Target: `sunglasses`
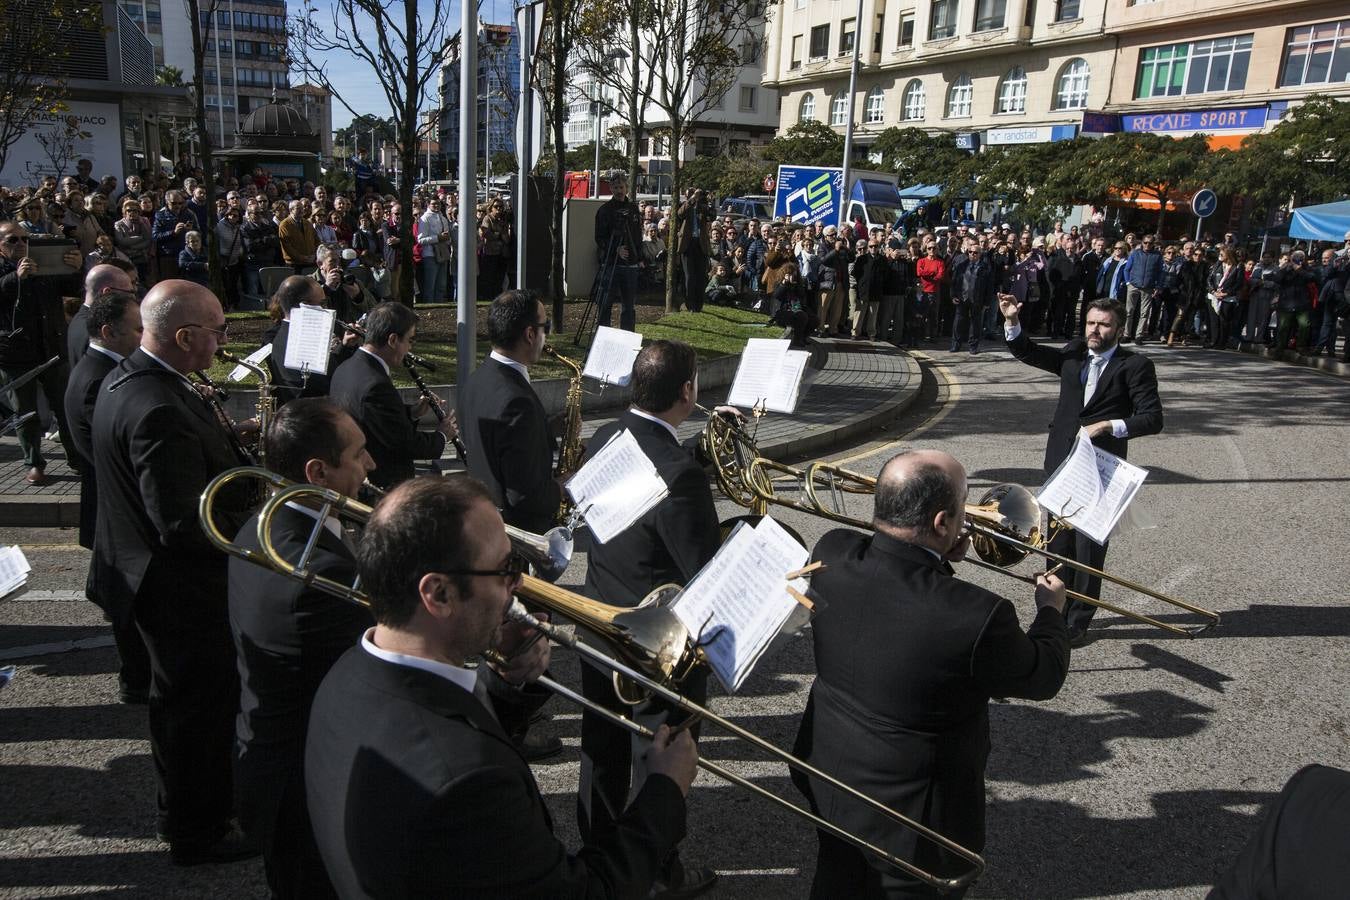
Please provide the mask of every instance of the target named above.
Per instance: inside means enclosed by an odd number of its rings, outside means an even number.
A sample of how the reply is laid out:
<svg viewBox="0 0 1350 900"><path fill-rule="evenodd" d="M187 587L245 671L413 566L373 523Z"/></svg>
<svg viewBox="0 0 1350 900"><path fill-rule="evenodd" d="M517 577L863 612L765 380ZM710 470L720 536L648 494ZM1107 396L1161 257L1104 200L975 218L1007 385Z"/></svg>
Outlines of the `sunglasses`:
<svg viewBox="0 0 1350 900"><path fill-rule="evenodd" d="M8 244L28 243L30 239L26 236L18 235L10 235L4 239L3 243Z"/></svg>
<svg viewBox="0 0 1350 900"><path fill-rule="evenodd" d="M493 576L515 579L523 575L528 571L529 563L521 554L513 550L503 563L501 568L484 570L476 569L448 569L441 573L450 575Z"/></svg>

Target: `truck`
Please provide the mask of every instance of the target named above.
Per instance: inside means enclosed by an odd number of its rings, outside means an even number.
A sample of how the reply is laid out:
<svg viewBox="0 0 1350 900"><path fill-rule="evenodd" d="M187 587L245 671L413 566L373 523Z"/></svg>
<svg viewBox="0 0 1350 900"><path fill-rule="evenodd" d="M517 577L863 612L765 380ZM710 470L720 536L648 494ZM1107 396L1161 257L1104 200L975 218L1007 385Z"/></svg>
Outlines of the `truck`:
<svg viewBox="0 0 1350 900"><path fill-rule="evenodd" d="M904 213L899 195L897 174L850 169L847 216L843 218L843 168L837 167L779 165L776 183L774 215L796 223L838 225L843 221L852 222L860 216L868 229L898 224Z"/></svg>

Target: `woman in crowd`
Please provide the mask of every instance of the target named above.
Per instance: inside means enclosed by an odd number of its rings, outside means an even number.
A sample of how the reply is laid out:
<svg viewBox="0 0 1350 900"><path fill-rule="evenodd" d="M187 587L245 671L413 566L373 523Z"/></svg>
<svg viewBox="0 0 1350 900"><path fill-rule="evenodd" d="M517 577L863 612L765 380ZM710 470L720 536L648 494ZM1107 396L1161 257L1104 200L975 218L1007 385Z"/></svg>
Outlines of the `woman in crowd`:
<svg viewBox="0 0 1350 900"><path fill-rule="evenodd" d="M150 285L150 263L152 240L150 223L141 213L140 205L137 199L128 198L122 202L122 217L114 223L113 237L115 248L125 255L135 267L142 284Z"/></svg>
<svg viewBox="0 0 1350 900"><path fill-rule="evenodd" d="M1204 259L1204 250L1196 244L1190 251L1189 257L1182 265L1179 282L1178 310L1169 331L1168 346L1173 346L1178 342L1185 344L1191 340L1191 322L1206 301L1208 272Z"/></svg>
<svg viewBox="0 0 1350 900"><path fill-rule="evenodd" d="M499 197L493 197L488 200L480 216L479 225L479 275L478 279L479 295L488 298L494 297L502 291L507 273L511 239L511 224L503 203Z"/></svg>
<svg viewBox="0 0 1350 900"><path fill-rule="evenodd" d="M179 277L209 287L210 279L209 258L203 242L201 233L195 230L186 232L185 239L185 246L180 252L178 258Z"/></svg>
<svg viewBox="0 0 1350 900"><path fill-rule="evenodd" d="M1239 293L1243 286L1243 273L1235 251L1230 247L1224 247L1220 252L1220 260L1211 267L1207 277L1206 313L1208 324L1208 335L1204 347L1223 350L1228 347L1230 327L1235 311Z"/></svg>
<svg viewBox="0 0 1350 900"><path fill-rule="evenodd" d="M216 225L215 232L219 259L222 267L222 282L225 295L225 307L227 311L237 308L239 304L244 251L243 225L239 209L235 207L227 209Z"/></svg>
<svg viewBox="0 0 1350 900"><path fill-rule="evenodd" d="M796 263L789 262L781 267L777 284L771 296L772 317L775 324L792 329L791 346L796 347L806 346L806 336L810 327L810 322L804 289Z"/></svg>

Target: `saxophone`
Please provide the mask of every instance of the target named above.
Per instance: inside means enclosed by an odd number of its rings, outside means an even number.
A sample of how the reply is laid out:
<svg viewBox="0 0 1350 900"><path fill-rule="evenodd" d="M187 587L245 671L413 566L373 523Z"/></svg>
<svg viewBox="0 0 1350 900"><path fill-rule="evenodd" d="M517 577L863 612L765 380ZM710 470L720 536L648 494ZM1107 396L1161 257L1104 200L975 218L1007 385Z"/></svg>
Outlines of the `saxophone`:
<svg viewBox="0 0 1350 900"><path fill-rule="evenodd" d="M272 391L271 376L266 366L256 365L221 348L216 352L220 358L245 368L258 379L259 385L255 413L259 426L256 450L251 455L255 456L259 466L266 468L266 462L263 439L275 411L275 403Z"/></svg>
<svg viewBox="0 0 1350 900"><path fill-rule="evenodd" d="M582 365L563 355L552 346L546 344L542 350L571 371L565 402L565 415L563 431L554 474L560 480L567 478L580 468L584 449L581 442L582 412ZM558 514L558 522L567 522L572 511L572 504L564 490Z"/></svg>

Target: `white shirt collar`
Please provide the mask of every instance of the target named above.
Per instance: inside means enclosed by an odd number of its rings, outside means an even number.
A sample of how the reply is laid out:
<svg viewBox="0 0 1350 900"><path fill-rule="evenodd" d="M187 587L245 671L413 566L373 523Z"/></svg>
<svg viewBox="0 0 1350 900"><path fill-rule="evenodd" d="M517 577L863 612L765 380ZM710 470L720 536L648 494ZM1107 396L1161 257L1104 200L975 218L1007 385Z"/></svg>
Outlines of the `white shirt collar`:
<svg viewBox="0 0 1350 900"><path fill-rule="evenodd" d="M377 361L388 377L392 374L389 366L381 357L362 346L358 348L359 352L363 352L370 356Z"/></svg>
<svg viewBox="0 0 1350 900"><path fill-rule="evenodd" d="M324 522L325 528L335 537L341 541L343 536L340 522L334 517L330 515L325 517ZM292 501L287 501L284 505L288 508L301 513L302 513L318 522L319 516L318 511Z"/></svg>
<svg viewBox="0 0 1350 900"><path fill-rule="evenodd" d="M97 351L109 357L115 362L121 362L125 357L102 345L91 341L88 346L89 350Z"/></svg>
<svg viewBox="0 0 1350 900"><path fill-rule="evenodd" d="M494 349L489 355L491 359L508 366L514 369L524 377L527 383L531 382L527 367L519 362L503 355Z"/></svg>
<svg viewBox="0 0 1350 900"><path fill-rule="evenodd" d="M195 390L196 386L192 382L185 373L180 372L174 367L142 346L140 349L147 356L167 370L175 374L186 383Z"/></svg>
<svg viewBox="0 0 1350 900"><path fill-rule="evenodd" d="M1089 348L1089 358L1096 357L1101 357L1104 361L1103 366L1110 361L1119 345L1112 345L1110 349L1104 352L1100 353Z"/></svg>
<svg viewBox="0 0 1350 900"><path fill-rule="evenodd" d="M631 413L639 417L659 424L667 430L674 439L678 442L678 435L676 429L667 422L652 414L633 405L629 410Z"/></svg>
<svg viewBox="0 0 1350 900"><path fill-rule="evenodd" d="M362 648L371 655L386 662L420 670L436 675L449 681L472 695L477 678L476 671L424 658L389 651L376 646L372 639L376 628L372 627L364 632L361 641Z"/></svg>

